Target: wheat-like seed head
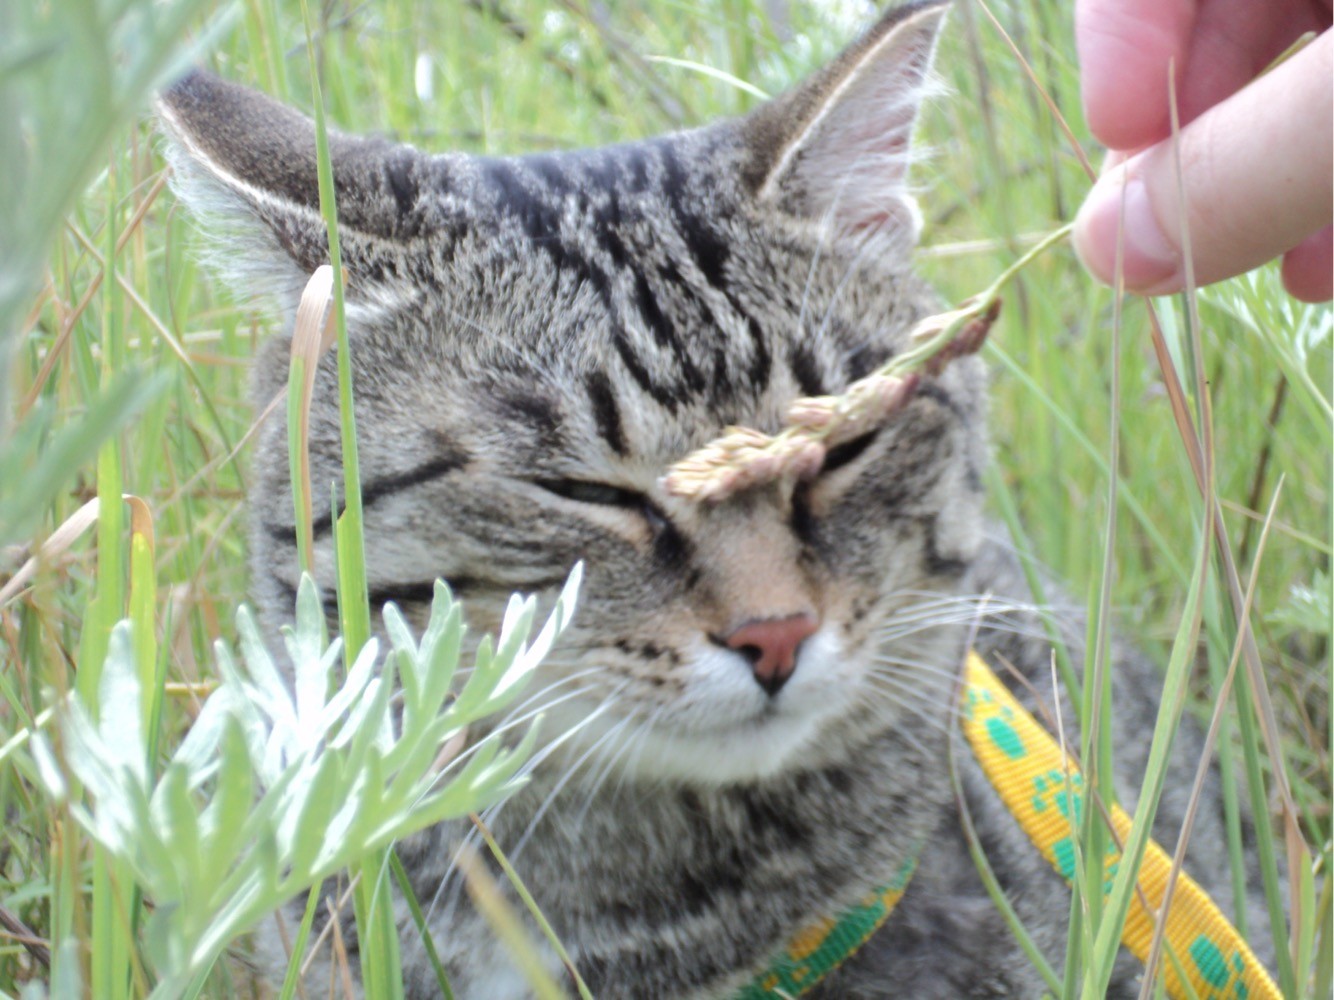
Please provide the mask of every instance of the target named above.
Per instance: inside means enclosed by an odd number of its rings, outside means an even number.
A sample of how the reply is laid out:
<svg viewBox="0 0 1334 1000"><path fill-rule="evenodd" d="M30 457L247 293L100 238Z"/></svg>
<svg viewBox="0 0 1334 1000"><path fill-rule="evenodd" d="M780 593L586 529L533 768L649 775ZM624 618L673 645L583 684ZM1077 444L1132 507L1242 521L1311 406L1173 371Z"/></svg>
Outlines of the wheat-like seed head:
<svg viewBox="0 0 1334 1000"><path fill-rule="evenodd" d="M762 483L784 480L797 482L811 479L820 472L828 449L876 429L909 404L924 377L937 377L951 361L979 350L1001 307L999 296L980 296L955 309L923 319L909 335L913 347L875 372L855 382L838 396L800 397L787 410L787 426L774 437L746 427L728 427L723 435L674 464L661 481L669 494L700 502L716 503Z"/></svg>

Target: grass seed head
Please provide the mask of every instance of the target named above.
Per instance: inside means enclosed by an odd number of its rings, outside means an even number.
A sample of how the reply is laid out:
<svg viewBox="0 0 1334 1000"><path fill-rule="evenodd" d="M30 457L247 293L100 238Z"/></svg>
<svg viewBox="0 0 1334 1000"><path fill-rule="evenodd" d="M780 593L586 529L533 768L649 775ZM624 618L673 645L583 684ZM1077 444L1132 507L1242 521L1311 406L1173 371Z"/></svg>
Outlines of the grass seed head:
<svg viewBox="0 0 1334 1000"><path fill-rule="evenodd" d="M754 486L782 480L792 482L812 480L823 466L827 448L873 430L909 403L921 379L915 373L904 377L876 374L857 381L841 396L802 397L794 402L787 413L788 427L774 438L750 428L731 427L721 436L672 466L662 483L669 494L702 502L717 503Z"/></svg>

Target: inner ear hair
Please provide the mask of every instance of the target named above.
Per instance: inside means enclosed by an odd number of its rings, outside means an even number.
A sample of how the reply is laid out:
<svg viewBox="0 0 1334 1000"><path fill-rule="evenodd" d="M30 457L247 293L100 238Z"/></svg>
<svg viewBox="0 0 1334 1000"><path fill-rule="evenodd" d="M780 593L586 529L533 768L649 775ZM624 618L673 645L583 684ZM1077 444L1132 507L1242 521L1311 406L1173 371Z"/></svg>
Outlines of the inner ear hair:
<svg viewBox="0 0 1334 1000"><path fill-rule="evenodd" d="M210 260L225 279L247 297L269 296L291 313L310 273L329 260L328 236L320 206L314 123L306 116L261 93L195 69L162 93L158 103L158 116L167 139L167 156L175 172L174 186L184 204L207 219ZM348 286L349 320L361 320L399 306L411 292L394 276L408 271L407 262L418 250L415 239L450 222L437 206L450 190L450 176L444 158L428 156L408 145L330 132L330 153L338 198L337 213Z"/></svg>
<svg viewBox="0 0 1334 1000"><path fill-rule="evenodd" d="M839 235L858 235L907 227L915 239L917 212L907 187L907 171L913 155L912 134L920 104L931 88L930 71L939 31L949 7L948 0L933 0L894 8L829 66L796 89L758 109L743 123L744 137L750 153L746 178L758 199L796 216L831 224Z"/></svg>

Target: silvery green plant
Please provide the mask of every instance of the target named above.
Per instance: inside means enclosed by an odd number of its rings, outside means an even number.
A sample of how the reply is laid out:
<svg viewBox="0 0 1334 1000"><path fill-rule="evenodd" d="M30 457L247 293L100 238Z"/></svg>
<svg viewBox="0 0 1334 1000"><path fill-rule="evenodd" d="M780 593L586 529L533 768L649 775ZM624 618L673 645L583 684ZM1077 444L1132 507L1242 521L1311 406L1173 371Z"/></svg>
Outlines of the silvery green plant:
<svg viewBox="0 0 1334 1000"><path fill-rule="evenodd" d="M465 634L461 607L444 584L437 582L427 629L418 643L396 607L385 606L384 626L393 648L381 659L375 639L365 646L340 685L332 683L342 641L328 642L320 597L308 576L299 587L295 627L283 630L294 681L289 690L248 609L238 611L240 663L221 641L216 648L222 682L204 703L198 719L158 777L153 773L129 621L114 628L101 685L98 718L72 693L61 726L65 764L87 793L88 806L75 799L51 746L38 738L33 745L42 781L94 840L127 866L154 907L143 940L157 979L152 998L194 994L226 945L284 902L360 858L431 824L485 808L517 790L536 735L535 727L513 748L489 735L453 758L441 749L461 744L468 726L515 699L572 615L582 569L577 565L541 630L530 643L537 608L534 599L511 598L497 639L486 636L478 644L470 671L455 693Z"/></svg>

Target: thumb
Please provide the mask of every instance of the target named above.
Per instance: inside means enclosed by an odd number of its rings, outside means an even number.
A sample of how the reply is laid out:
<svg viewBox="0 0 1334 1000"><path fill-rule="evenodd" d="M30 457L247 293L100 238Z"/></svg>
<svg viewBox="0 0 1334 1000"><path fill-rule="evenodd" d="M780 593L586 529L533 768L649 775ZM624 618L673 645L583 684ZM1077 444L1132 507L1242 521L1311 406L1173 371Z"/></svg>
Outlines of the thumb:
<svg viewBox="0 0 1334 1000"><path fill-rule="evenodd" d="M1286 252L1330 224L1334 211L1334 81L1334 32L1327 31L1305 49L1184 127L1178 136L1183 203L1170 139L1137 154L1100 177L1076 217L1074 245L1089 270L1103 282L1113 282L1124 187L1123 276L1127 289L1148 295L1179 291L1185 284L1182 222L1187 226L1196 283L1203 285L1247 271Z"/></svg>

